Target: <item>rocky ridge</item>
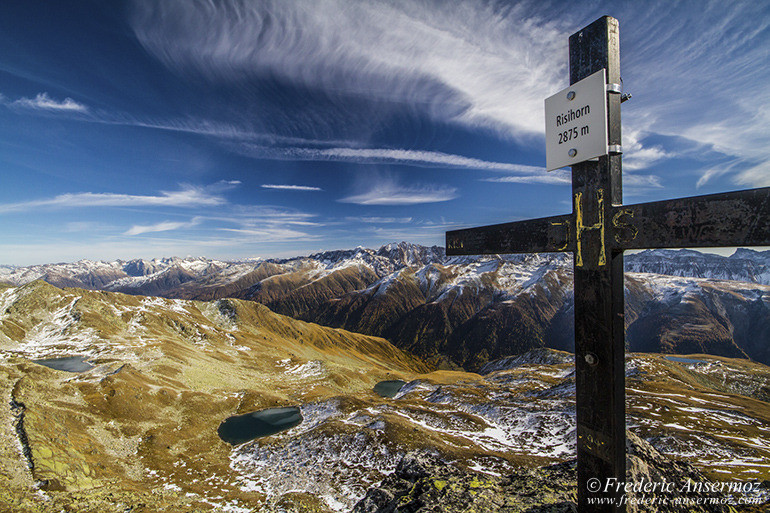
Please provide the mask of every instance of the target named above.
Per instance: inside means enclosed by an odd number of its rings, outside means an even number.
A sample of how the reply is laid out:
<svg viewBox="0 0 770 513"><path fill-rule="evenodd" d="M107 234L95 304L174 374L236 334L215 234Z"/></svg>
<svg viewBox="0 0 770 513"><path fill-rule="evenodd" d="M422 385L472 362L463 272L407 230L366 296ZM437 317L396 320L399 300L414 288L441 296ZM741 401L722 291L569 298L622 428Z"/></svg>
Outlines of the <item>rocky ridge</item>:
<svg viewBox="0 0 770 513"><path fill-rule="evenodd" d="M206 300L233 297L260 302L274 311L306 321L382 337L442 368L478 370L489 361L541 347L573 350L572 260L565 254L519 255L447 258L442 248L401 243L385 245L377 250L362 248L326 252L299 258L279 260L228 262L200 259L173 259L104 263L85 262L4 270L0 279L21 285L35 276L61 286L79 285L83 287L184 299ZM769 253L742 249L729 258L684 250L651 250L626 256L626 317L629 350L676 353L702 352L731 357L746 357L770 364L770 308L770 285L766 285Z"/></svg>
<svg viewBox="0 0 770 513"><path fill-rule="evenodd" d="M552 465L528 469L516 469L507 475L497 476L470 471L453 466L434 453L426 451L406 454L394 471L375 487L368 490L366 496L353 507L352 513L430 512L459 513L502 511L514 513L577 513L577 484L576 459ZM674 483L668 491L654 495L631 488L630 493L619 494L618 501L624 501L628 513L650 513L679 511L716 513L737 511L738 499L710 488L712 482L692 465L669 460L648 443L632 433L627 431L627 468L626 483Z"/></svg>

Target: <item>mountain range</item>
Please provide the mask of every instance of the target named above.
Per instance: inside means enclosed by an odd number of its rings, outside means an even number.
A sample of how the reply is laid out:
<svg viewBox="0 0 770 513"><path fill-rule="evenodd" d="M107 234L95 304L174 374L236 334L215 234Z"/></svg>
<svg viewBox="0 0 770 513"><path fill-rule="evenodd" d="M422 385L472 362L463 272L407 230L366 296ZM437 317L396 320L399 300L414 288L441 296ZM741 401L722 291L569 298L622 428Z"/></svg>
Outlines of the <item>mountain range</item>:
<svg viewBox="0 0 770 513"><path fill-rule="evenodd" d="M489 363L478 373L429 369L419 360L379 338L308 323L280 315L253 301L234 299L194 301L55 287L38 279L23 286L0 286L0 390L8 405L0 410L0 511L31 513L70 511L161 512L320 512L417 510L420 503L448 512L493 511L503 503L511 511L543 511L559 502L562 511L574 511L576 426L574 356L545 347ZM680 485L710 481L746 482L761 512L768 507L770 470L770 367L745 360L691 354L686 358L636 353L626 357L627 416L630 478L634 483L665 479ZM273 407L298 409L301 422L287 430L236 445L219 438L218 427L226 419ZM382 380L404 381L394 398L381 397L372 390ZM67 371L49 367L63 358L78 358L83 367ZM692 507L687 511L724 511L720 509Z"/></svg>
<svg viewBox="0 0 770 513"><path fill-rule="evenodd" d="M543 347L570 351L574 349L572 263L570 255L558 253L475 257L447 257L443 249L401 242L374 249L360 248L327 252L289 259L224 261L201 258L174 258L105 262L86 261L25 267L0 266L0 280L17 286L39 279L59 287L74 287L180 299L210 300L224 298L238 298L259 302L278 313L319 324L379 336L441 368L476 371L491 360ZM626 256L626 323L628 350L675 353L701 353L748 358L770 364L770 252L741 248L729 257L686 250L649 250Z"/></svg>

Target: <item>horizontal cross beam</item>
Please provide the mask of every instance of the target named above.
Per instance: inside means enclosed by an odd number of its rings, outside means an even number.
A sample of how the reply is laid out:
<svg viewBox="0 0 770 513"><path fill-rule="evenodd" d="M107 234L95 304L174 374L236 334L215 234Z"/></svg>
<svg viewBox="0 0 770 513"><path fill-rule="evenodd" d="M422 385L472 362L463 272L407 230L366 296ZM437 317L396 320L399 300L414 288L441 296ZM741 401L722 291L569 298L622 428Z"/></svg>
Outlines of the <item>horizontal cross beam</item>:
<svg viewBox="0 0 770 513"><path fill-rule="evenodd" d="M447 254L452 255L504 254L519 253L575 251L574 240L569 236L572 214L515 222L451 231L446 233L446 242Z"/></svg>
<svg viewBox="0 0 770 513"><path fill-rule="evenodd" d="M741 191L613 207L616 249L623 249L744 246L770 245L770 187Z"/></svg>
<svg viewBox="0 0 770 513"><path fill-rule="evenodd" d="M770 187L631 205L609 206L605 222L607 231L612 234L610 242L614 251L636 249L696 247L755 246L770 245ZM501 254L551 252L575 252L581 239L575 228L576 220L572 214L451 231L446 233L447 255Z"/></svg>

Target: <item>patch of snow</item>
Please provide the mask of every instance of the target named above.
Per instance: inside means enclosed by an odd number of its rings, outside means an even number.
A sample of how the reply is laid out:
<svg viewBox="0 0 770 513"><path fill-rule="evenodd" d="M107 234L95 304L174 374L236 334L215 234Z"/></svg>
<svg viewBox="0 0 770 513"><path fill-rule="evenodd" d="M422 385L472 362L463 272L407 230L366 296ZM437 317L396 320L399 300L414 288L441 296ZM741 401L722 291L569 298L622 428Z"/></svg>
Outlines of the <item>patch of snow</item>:
<svg viewBox="0 0 770 513"><path fill-rule="evenodd" d="M84 328L77 326L79 319L79 315L75 310L76 303L80 300L80 296L68 296L72 299L67 305L60 307L26 333L19 345L19 352L30 358L40 358L55 355L58 349L69 354L78 353L84 356L95 354L96 350L95 342L101 341L94 329L90 328Z"/></svg>
<svg viewBox="0 0 770 513"><path fill-rule="evenodd" d="M501 473L493 471L477 462L472 462L474 463L467 468L479 472L498 477L500 477L503 475Z"/></svg>
<svg viewBox="0 0 770 513"><path fill-rule="evenodd" d="M304 404L299 407L303 419L300 424L286 432L284 436L292 437L309 431L330 420L341 416L342 414L339 408L339 401L335 400L328 400L314 403Z"/></svg>
<svg viewBox="0 0 770 513"><path fill-rule="evenodd" d="M439 387L422 380L414 380L405 384L394 397L394 399L399 399L412 392L424 391L433 392Z"/></svg>
<svg viewBox="0 0 770 513"><path fill-rule="evenodd" d="M320 360L313 360L306 363L298 365L286 371L286 374L292 375L294 377L300 379L307 379L324 377L328 374L324 362Z"/></svg>
<svg viewBox="0 0 770 513"><path fill-rule="evenodd" d="M394 470L403 453L392 451L389 446L390 442L379 431L367 430L352 434L307 432L298 437L284 438L281 442L272 444L248 443L234 448L231 454L231 468L239 474L237 480L242 491L265 493L269 503L274 504L286 493L301 491L322 498L328 507L335 511L349 511L365 494L368 488Z"/></svg>
<svg viewBox="0 0 770 513"><path fill-rule="evenodd" d="M6 316L6 311L19 297L19 288L10 288L0 293L0 321Z"/></svg>

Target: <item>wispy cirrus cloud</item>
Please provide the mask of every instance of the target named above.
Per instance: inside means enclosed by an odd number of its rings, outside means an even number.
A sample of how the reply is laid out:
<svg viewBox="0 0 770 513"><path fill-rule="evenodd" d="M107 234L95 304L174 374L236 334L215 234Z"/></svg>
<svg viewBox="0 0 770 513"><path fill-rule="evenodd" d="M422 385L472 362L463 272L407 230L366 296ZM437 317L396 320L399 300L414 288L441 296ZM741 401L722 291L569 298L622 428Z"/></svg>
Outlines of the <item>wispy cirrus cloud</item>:
<svg viewBox="0 0 770 513"><path fill-rule="evenodd" d="M735 182L741 185L752 187L765 187L770 186L770 158L758 164L751 166L737 174Z"/></svg>
<svg viewBox="0 0 770 513"><path fill-rule="evenodd" d="M313 220L317 218L317 214L301 211L293 208L261 205L233 205L227 216L212 218L222 221L232 222L246 227L277 223L284 225L297 225L310 226L319 224Z"/></svg>
<svg viewBox="0 0 770 513"><path fill-rule="evenodd" d="M497 183L519 183L534 184L571 185L572 181L570 172L564 171L556 171L551 173L534 176L508 176L488 178L482 179L482 181ZM625 192L635 195L654 189L659 189L663 187L659 177L655 175L644 175L624 173L623 180L623 184L629 188Z"/></svg>
<svg viewBox="0 0 770 513"><path fill-rule="evenodd" d="M770 132L766 129L770 122L770 90L766 85L770 79L770 68L758 64L767 60L767 34L770 9L767 3L706 1L697 3L698 16L692 16L694 3L659 0L643 5L630 3L620 7L620 13L636 21L621 28L625 36L623 76L635 98L624 106L624 120L627 126L643 128L646 133L686 138L702 148L701 153L715 151L726 156L727 165L705 164L695 186L700 187L721 176L736 184L748 186L760 186L769 184L767 173L770 169ZM633 151L624 156L624 168L657 161L660 155L653 151L641 154L635 163ZM661 21L688 19L687 31L675 22ZM687 87L671 87L672 81L686 80Z"/></svg>
<svg viewBox="0 0 770 513"><path fill-rule="evenodd" d="M411 107L438 120L489 129L506 136L522 137L542 135L542 99L566 83L566 37L599 13L599 6L590 6L579 14L568 6L553 3L457 1L449 10L436 1L394 1L362 0L353 6L343 0L239 2L172 1L160 3L136 0L132 26L139 40L153 56L174 70L206 76L210 80L233 83L267 72L296 85L335 94L339 91ZM717 174L707 165L698 181L699 187L720 174L741 185L767 184L770 111L769 67L755 65L765 60L767 24L760 22L746 26L746 20L766 20L769 8L761 2L698 2L698 17L692 17L693 3L657 1L643 5L631 3L616 6L626 49L622 71L635 100L623 108L628 130L685 137L727 156L742 159L742 165ZM640 170L675 156L671 149L626 138L626 170ZM687 77L688 87L669 87L675 77ZM293 158L329 158L321 153L297 154ZM670 21L688 18L688 30ZM331 158L349 158L340 153Z"/></svg>
<svg viewBox="0 0 770 513"><path fill-rule="evenodd" d="M323 189L318 187L310 186L296 185L274 184L262 184L261 187L267 189L283 190L294 191L323 191Z"/></svg>
<svg viewBox="0 0 770 513"><path fill-rule="evenodd" d="M237 124L211 121L204 119L156 119L116 112L92 111L68 98L62 102L51 100L46 93L39 93L35 100L21 98L10 104L44 110L57 110L63 113L88 114L77 118L83 121L116 125L121 125L192 134L216 138L227 142L228 147L248 156L280 160L348 162L366 164L396 164L428 168L439 167L512 172L526 175L542 173L543 167L492 161L435 151L391 148L361 148L337 146L329 148L317 147L341 143L354 144L354 141L328 141L257 132ZM274 184L263 184L263 188L291 190L320 191L320 188Z"/></svg>
<svg viewBox="0 0 770 513"><path fill-rule="evenodd" d="M220 225L212 229L218 232L240 236L244 241L254 237L261 237L263 242L277 242L315 240L321 235L314 235L301 230L305 227L322 227L322 223L311 221L316 215L287 208L269 207L254 205L233 205L228 207L226 215L195 216L188 221L172 221L168 220L149 225L134 225L122 234L132 236L150 233L165 232L196 227L206 222Z"/></svg>
<svg viewBox="0 0 770 513"><path fill-rule="evenodd" d="M0 213L21 212L44 208L49 209L83 208L94 207L133 207L144 206L167 207L186 207L219 206L228 202L220 193L240 183L236 181L223 181L205 187L186 185L176 191L163 191L158 195L139 195L108 193L97 193L89 192L61 194L51 198L12 203L0 204Z"/></svg>
<svg viewBox="0 0 770 513"><path fill-rule="evenodd" d="M361 193L352 195L338 200L339 202L363 205L410 205L448 201L460 197L456 188L443 185L414 185L408 186L399 184L393 180L384 180L380 179Z"/></svg>
<svg viewBox="0 0 770 513"><path fill-rule="evenodd" d="M237 145L237 150L250 156L283 160L325 161L360 163L365 164L396 164L430 168L437 167L486 170L512 172L524 174L535 174L544 172L544 168L536 166L491 161L434 151L386 148L348 148L344 147L324 148L314 148L294 146L266 146L247 143Z"/></svg>
<svg viewBox="0 0 770 513"><path fill-rule="evenodd" d="M319 240L323 238L320 234L311 234L301 231L289 228L278 226L264 226L266 227L242 228L221 228L222 231L237 234L263 242L271 242L304 241Z"/></svg>
<svg viewBox="0 0 770 513"><path fill-rule="evenodd" d="M563 172L555 172L546 174L544 169L542 175L524 176L507 176L482 179L482 181L498 183L524 183L533 184L538 183L542 184L563 185L570 185L572 182L569 173Z"/></svg>
<svg viewBox="0 0 770 513"><path fill-rule="evenodd" d="M439 1L363 1L352 4L344 0L230 2L180 1L136 1L131 24L139 41L153 55L173 70L204 76L214 81L237 82L246 77L269 73L299 85L334 94L342 92L411 105L436 119L489 128L514 136L542 133L542 98L565 80L566 27L545 19L535 3L503 4L457 1L449 10Z"/></svg>
<svg viewBox="0 0 770 513"><path fill-rule="evenodd" d="M134 225L123 234L131 236L149 233L171 231L181 229L190 228L199 225L202 221L202 217L195 217L188 222L165 221L151 225Z"/></svg>
<svg viewBox="0 0 770 513"><path fill-rule="evenodd" d="M114 230L113 226L105 223L94 221L76 221L74 222L68 222L63 226L62 231L66 233L89 233L102 232Z"/></svg>
<svg viewBox="0 0 770 513"><path fill-rule="evenodd" d="M88 112L88 107L68 97L63 100L58 101L50 97L46 92L38 93L35 98L21 98L14 101L9 104L11 106L39 110L59 112L82 113Z"/></svg>
<svg viewBox="0 0 770 513"><path fill-rule="evenodd" d="M653 175L640 175L627 173L623 177L623 185L638 188L662 188L663 186L660 181L660 177Z"/></svg>
<svg viewBox="0 0 770 513"><path fill-rule="evenodd" d="M402 224L411 223L414 219L411 217L389 217L369 216L365 216L353 217L349 216L345 218L346 221L358 223L379 224Z"/></svg>
<svg viewBox="0 0 770 513"><path fill-rule="evenodd" d="M623 157L623 168L627 170L637 170L646 168L655 163L671 157L671 155L659 146L643 146L640 140L644 138L641 130L628 129L624 131L622 135Z"/></svg>

